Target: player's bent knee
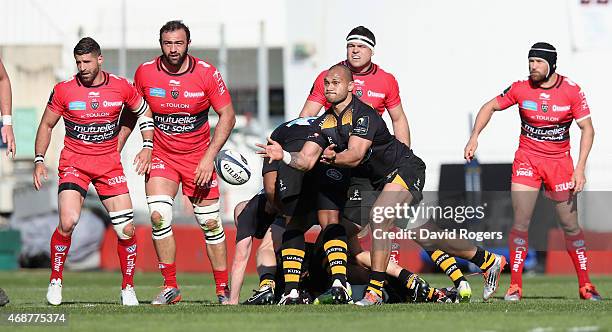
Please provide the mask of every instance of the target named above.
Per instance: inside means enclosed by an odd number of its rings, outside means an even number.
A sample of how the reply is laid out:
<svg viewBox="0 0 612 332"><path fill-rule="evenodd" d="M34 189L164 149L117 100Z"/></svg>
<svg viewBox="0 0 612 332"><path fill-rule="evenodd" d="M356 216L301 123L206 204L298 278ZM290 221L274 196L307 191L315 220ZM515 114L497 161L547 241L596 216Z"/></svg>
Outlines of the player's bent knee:
<svg viewBox="0 0 612 332"><path fill-rule="evenodd" d="M151 196L147 196L147 205L148 203L151 218L152 228L152 238L155 240L160 240L172 235L172 229L171 225L173 214L173 198L168 195L153 195Z"/></svg>
<svg viewBox="0 0 612 332"><path fill-rule="evenodd" d="M205 240L207 244L218 244L225 241L225 233L219 215L219 203L217 202L207 206L201 206L193 205L196 219L198 223L203 231L205 236Z"/></svg>
<svg viewBox="0 0 612 332"><path fill-rule="evenodd" d="M124 240L131 239L134 235L134 231L133 220L134 214L133 209L124 209L126 210L114 211L109 212L110 217L113 228L117 235L119 239Z"/></svg>

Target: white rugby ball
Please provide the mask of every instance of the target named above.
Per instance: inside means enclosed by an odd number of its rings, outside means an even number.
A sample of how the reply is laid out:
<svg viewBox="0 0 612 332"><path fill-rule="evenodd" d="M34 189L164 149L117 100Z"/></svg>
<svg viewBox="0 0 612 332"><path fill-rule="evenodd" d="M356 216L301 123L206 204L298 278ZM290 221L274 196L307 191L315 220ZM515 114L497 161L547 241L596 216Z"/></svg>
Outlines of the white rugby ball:
<svg viewBox="0 0 612 332"><path fill-rule="evenodd" d="M240 185L245 183L250 179L251 171L246 159L238 152L230 150L221 150L215 158L214 164L216 172L221 179L230 184L235 185Z"/></svg>

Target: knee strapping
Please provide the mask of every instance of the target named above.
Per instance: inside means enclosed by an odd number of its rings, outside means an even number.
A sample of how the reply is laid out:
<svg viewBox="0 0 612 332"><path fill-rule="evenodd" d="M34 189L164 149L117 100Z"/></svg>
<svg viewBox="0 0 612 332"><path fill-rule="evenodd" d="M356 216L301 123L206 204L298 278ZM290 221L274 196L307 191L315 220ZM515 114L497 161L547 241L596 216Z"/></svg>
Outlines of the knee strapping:
<svg viewBox="0 0 612 332"><path fill-rule="evenodd" d="M194 209L195 216L198 223L203 231L205 236L205 240L207 244L215 244L222 243L225 239L225 235L223 227L219 217L219 203L217 202L207 206L201 206L193 205Z"/></svg>
<svg viewBox="0 0 612 332"><path fill-rule="evenodd" d="M173 199L170 195L154 195L152 196L147 196L147 201L151 215L152 231L152 236L154 240L159 240L168 237L172 235L172 229L171 225L173 214L172 215Z"/></svg>
<svg viewBox="0 0 612 332"><path fill-rule="evenodd" d="M119 239L126 240L132 238L135 230L129 235L124 232L126 226L132 224L134 215L133 209L124 209L126 210L114 211L109 212L114 231L115 231Z"/></svg>

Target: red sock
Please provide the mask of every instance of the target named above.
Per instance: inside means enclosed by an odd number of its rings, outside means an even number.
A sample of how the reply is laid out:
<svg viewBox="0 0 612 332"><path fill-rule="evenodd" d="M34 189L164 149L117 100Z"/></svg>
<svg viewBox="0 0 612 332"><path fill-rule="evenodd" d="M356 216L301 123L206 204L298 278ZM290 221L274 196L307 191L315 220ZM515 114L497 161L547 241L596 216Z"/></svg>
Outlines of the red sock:
<svg viewBox="0 0 612 332"><path fill-rule="evenodd" d="M164 286L169 287L178 288L177 280L176 279L176 267L175 263L159 263L159 267L162 274L164 278Z"/></svg>
<svg viewBox="0 0 612 332"><path fill-rule="evenodd" d="M520 287L522 287L522 274L526 257L528 252L528 232L519 231L513 228L509 235L509 254L510 258L511 280L510 284L516 284Z"/></svg>
<svg viewBox="0 0 612 332"><path fill-rule="evenodd" d="M216 293L221 293L224 291L228 284L228 274L227 270L217 271L213 270L214 280L215 278L216 289Z"/></svg>
<svg viewBox="0 0 612 332"><path fill-rule="evenodd" d="M131 239L121 240L123 239L118 239L117 251L121 268L123 278L122 283L122 290L128 285L134 286L134 274L136 265L137 251L137 246L135 234Z"/></svg>
<svg viewBox="0 0 612 332"><path fill-rule="evenodd" d="M574 265L578 279L579 285L581 287L586 283L590 283L588 272L587 257L587 251L583 232L581 231L576 235L572 236L565 234L565 238L566 248L569 255Z"/></svg>
<svg viewBox="0 0 612 332"><path fill-rule="evenodd" d="M63 279L63 274L64 264L66 260L69 250L71 243L71 237L62 236L59 232L57 228L53 234L51 238L50 244L51 262L51 273L50 280L55 279Z"/></svg>

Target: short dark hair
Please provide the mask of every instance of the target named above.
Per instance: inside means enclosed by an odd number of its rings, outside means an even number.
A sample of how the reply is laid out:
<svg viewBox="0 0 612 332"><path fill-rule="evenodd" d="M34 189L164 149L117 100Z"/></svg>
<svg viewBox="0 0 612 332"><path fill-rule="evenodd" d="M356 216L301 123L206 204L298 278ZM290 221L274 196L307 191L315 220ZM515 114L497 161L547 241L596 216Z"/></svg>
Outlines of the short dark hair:
<svg viewBox="0 0 612 332"><path fill-rule="evenodd" d="M354 80L353 78L353 74L350 68L343 64L336 64L329 68L328 72L335 69L339 69L342 70L344 78L346 78L349 82Z"/></svg>
<svg viewBox="0 0 612 332"><path fill-rule="evenodd" d="M190 31L187 25L186 25L180 20L173 20L165 23L161 28L159 34L159 40L161 44L162 38L162 34L168 32L176 31L181 29L185 31L188 42L190 39Z"/></svg>
<svg viewBox="0 0 612 332"><path fill-rule="evenodd" d="M80 55L91 54L95 56L101 55L101 49L99 45L93 38L89 37L84 37L75 46L73 51L73 55Z"/></svg>

